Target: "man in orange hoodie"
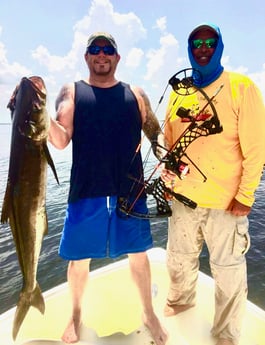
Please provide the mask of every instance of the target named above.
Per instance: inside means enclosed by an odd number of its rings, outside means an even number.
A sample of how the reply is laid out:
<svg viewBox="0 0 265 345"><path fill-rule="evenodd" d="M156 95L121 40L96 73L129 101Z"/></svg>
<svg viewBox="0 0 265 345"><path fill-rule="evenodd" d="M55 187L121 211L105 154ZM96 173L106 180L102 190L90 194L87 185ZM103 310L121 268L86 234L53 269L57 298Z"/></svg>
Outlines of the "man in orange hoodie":
<svg viewBox="0 0 265 345"><path fill-rule="evenodd" d="M216 345L234 345L238 344L242 319L248 290L247 283L246 261L245 256L250 245L248 229L248 216L254 201L254 194L261 179L265 157L265 110L261 94L253 82L247 77L236 73L224 71L221 61L223 50L223 42L219 28L211 24L201 24L192 31L188 39L188 52L193 71L193 83L199 90L194 93L180 95L172 90L169 101L165 124L165 137L168 147L172 146L189 124L176 114L180 107L189 110L189 116L195 117L199 126L201 117L200 110L214 94L213 104L223 129L216 134L198 138L187 147L186 153L205 175L207 179L203 181L200 171L191 164L189 174L182 180L165 168L162 174L162 179L174 187L175 192L182 194L196 202L199 207L191 209L177 201L173 201L172 206L173 215L169 220L169 229L167 249L167 263L171 281L165 311L166 316L174 315L195 305L196 288L199 266L199 257L205 241L209 251L211 272L215 281L215 314L212 335L218 339ZM207 116L213 116L209 106ZM208 100L203 96L203 92L209 96Z"/></svg>

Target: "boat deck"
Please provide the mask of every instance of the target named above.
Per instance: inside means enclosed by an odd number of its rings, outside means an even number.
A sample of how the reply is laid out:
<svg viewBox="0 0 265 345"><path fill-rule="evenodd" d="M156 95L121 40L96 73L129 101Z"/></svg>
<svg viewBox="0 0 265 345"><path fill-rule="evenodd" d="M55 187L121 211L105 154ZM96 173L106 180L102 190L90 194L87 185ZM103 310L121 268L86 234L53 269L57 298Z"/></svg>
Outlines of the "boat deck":
<svg viewBox="0 0 265 345"><path fill-rule="evenodd" d="M84 300L83 323L81 331L81 338L77 345L155 345L148 331L142 324L141 317L141 306L137 291L131 279L127 259L96 270L92 272ZM154 308L162 323L170 335L167 345L215 345L216 340L211 337L210 333L213 317L214 295L214 283L212 279L200 272L198 284L197 305L179 315L167 318L163 317L163 310L166 299L169 281L167 271L165 267L165 251L161 249L154 249L149 252L151 262L153 299ZM34 308L30 308L18 334L16 342L12 342L12 325L15 308L5 313L0 316L0 323L1 345L61 345L65 344L60 339L69 317L71 308L71 301L66 283L59 286L44 293L46 308L44 316ZM240 345L265 345L265 311L248 302Z"/></svg>

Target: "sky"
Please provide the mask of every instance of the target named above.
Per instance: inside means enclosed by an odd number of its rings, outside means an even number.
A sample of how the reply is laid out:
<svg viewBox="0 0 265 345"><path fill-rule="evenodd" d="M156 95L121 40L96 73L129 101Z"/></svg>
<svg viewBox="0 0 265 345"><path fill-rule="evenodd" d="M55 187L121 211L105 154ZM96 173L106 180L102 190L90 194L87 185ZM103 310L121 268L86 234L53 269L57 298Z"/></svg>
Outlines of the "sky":
<svg viewBox="0 0 265 345"><path fill-rule="evenodd" d="M84 53L88 36L95 31L108 31L115 37L121 57L116 74L117 79L143 88L149 97L154 111L159 119L163 119L167 101L166 96L170 89L166 87L171 76L185 68L190 68L187 52L187 39L190 32L201 22L210 22L219 26L223 37L224 47L222 62L225 69L246 74L258 85L265 100L265 46L264 42L265 26L264 18L265 8L264 0L225 0L219 1L207 0L63 0L10 0L0 2L0 123L10 122L10 112L6 107L13 91L23 76L39 75L44 79L48 95L47 106L50 116L55 117L55 99L64 84L89 77L84 58ZM167 90L161 104L159 101L165 90Z"/></svg>

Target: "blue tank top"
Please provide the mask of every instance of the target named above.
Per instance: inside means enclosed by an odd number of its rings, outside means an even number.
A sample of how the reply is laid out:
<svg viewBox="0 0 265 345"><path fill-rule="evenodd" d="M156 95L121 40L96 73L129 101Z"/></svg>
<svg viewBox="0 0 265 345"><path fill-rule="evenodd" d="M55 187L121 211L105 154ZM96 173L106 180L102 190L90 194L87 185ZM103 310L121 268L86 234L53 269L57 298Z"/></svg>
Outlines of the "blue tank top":
<svg viewBox="0 0 265 345"><path fill-rule="evenodd" d="M141 139L141 135L142 123L141 116L136 98L127 84L120 82L114 86L109 88L100 88L88 85L85 81L79 81L75 83L75 98L74 129L72 139L72 162L69 197L68 201L73 202L83 198L117 195L119 197L128 197L129 194L133 199L142 188L144 184L134 183L136 179L143 181L143 171L141 154L140 152L135 155L136 149Z"/></svg>

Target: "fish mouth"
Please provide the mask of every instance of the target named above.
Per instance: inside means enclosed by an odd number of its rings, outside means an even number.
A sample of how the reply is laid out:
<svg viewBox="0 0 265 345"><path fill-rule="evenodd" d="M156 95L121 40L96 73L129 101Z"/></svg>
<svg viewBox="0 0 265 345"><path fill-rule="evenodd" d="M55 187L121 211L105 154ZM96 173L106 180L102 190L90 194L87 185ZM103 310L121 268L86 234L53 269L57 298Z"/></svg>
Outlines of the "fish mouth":
<svg viewBox="0 0 265 345"><path fill-rule="evenodd" d="M35 92L37 97L37 101L35 101L35 106L38 110L39 107L38 104L41 103L46 100L47 93L45 84L42 78L38 76L32 76L28 78L27 77L23 77L20 82L16 87L11 97L7 106L11 111L11 116L12 118L12 114L16 107L16 97L18 92L21 85L27 85L31 87Z"/></svg>
<svg viewBox="0 0 265 345"><path fill-rule="evenodd" d="M42 78L38 76L33 76L24 79L27 79L31 82L34 89L41 97L45 97L47 93L46 91L46 87L44 82Z"/></svg>

